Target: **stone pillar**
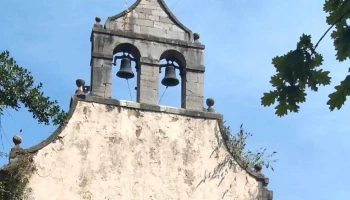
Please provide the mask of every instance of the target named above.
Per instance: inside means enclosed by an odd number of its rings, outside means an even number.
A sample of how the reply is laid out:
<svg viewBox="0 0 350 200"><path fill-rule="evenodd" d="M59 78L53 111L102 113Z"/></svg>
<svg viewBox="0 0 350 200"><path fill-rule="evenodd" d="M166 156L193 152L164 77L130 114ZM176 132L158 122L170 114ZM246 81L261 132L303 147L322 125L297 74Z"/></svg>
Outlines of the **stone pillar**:
<svg viewBox="0 0 350 200"><path fill-rule="evenodd" d="M109 40L105 38L108 36L101 34L96 32L103 30L103 26L100 23L101 19L98 17L95 18L96 23L94 25L90 40L92 44L91 53L91 59L90 63L91 69L91 90L90 95L106 98L111 98L112 90L112 66L113 54L112 50L107 47L110 47Z"/></svg>
<svg viewBox="0 0 350 200"><path fill-rule="evenodd" d="M112 63L113 55L107 55L95 53L93 53L91 61L91 90L90 94L94 96L97 96L105 98L111 98L112 90Z"/></svg>
<svg viewBox="0 0 350 200"><path fill-rule="evenodd" d="M203 71L191 70L187 70L185 74L182 79L182 108L190 110L194 110L203 111L204 89L204 73Z"/></svg>
<svg viewBox="0 0 350 200"><path fill-rule="evenodd" d="M158 105L158 101L159 101L158 97L159 79L159 60L153 60L149 58L141 57L140 62L140 66L137 75L137 102L141 103L145 103L154 105Z"/></svg>

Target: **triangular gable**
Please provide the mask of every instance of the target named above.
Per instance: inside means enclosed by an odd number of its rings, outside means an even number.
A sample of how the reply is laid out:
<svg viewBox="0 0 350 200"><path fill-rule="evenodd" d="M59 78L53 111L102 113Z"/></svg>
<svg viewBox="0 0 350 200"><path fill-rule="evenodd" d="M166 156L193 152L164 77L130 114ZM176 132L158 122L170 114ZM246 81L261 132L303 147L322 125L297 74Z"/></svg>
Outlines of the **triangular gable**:
<svg viewBox="0 0 350 200"><path fill-rule="evenodd" d="M108 18L105 24L105 29L116 30L123 30L138 33L146 34L164 38L175 39L190 41L192 40L192 31L183 25L172 13L163 0L137 0L132 6L128 8L129 14L128 12L127 23L125 27L124 26L125 21L124 18L127 13L124 11L118 14Z"/></svg>

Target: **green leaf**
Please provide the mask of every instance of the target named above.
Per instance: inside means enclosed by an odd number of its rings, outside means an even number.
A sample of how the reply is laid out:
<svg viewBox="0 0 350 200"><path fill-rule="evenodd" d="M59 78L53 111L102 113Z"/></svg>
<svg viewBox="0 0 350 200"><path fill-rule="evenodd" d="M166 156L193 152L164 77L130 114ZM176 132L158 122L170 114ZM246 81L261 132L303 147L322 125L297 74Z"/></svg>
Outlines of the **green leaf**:
<svg viewBox="0 0 350 200"><path fill-rule="evenodd" d="M264 93L262 98L261 99L261 104L265 106L269 106L275 103L275 101L278 96L278 92L275 90L276 91L271 91L268 93Z"/></svg>
<svg viewBox="0 0 350 200"><path fill-rule="evenodd" d="M316 52L312 60L313 64L313 66L317 67L322 65L322 64L324 60L323 61L323 56L321 54L317 53Z"/></svg>
<svg viewBox="0 0 350 200"><path fill-rule="evenodd" d="M0 79L1 83L0 88L0 113L1 115L4 108L9 108L13 109L17 111L23 105L33 114L33 118L37 119L38 123L50 124L51 121L54 125L61 124L66 120L67 114L57 105L57 101L50 101L49 97L44 96L44 94L41 90L43 84L34 85L34 79L29 71L17 65L14 59L10 57L9 51L5 51L0 54Z"/></svg>
<svg viewBox="0 0 350 200"><path fill-rule="evenodd" d="M278 88L284 86L283 80L281 78L278 74L273 76L272 75L270 82L272 86Z"/></svg>
<svg viewBox="0 0 350 200"><path fill-rule="evenodd" d="M278 71L283 67L282 65L284 64L283 59L283 57L277 56L272 59L272 63L276 69L276 71Z"/></svg>
<svg viewBox="0 0 350 200"><path fill-rule="evenodd" d="M329 104L329 108L332 112L336 107L339 110L344 104L348 95L350 95L350 75L349 75L337 86L335 86L335 90L337 90L329 95L329 99L327 103L328 106Z"/></svg>
<svg viewBox="0 0 350 200"><path fill-rule="evenodd" d="M334 40L334 45L337 52L336 55L336 59L340 61L344 61L349 58L350 58L350 27L347 25L340 25L335 27L337 27L337 28L331 35L331 36Z"/></svg>
<svg viewBox="0 0 350 200"><path fill-rule="evenodd" d="M304 61L305 57L304 59L304 54L303 50L299 49L297 49L293 51L289 54L289 58L288 62L293 66L294 66Z"/></svg>
<svg viewBox="0 0 350 200"><path fill-rule="evenodd" d="M288 107L286 103L287 102L281 101L283 102L279 102L281 103L279 104L274 108L276 109L275 114L280 117L281 117L287 114L288 112Z"/></svg>
<svg viewBox="0 0 350 200"><path fill-rule="evenodd" d="M299 110L300 106L298 106L294 101L288 105L288 109L289 111L297 113Z"/></svg>
<svg viewBox="0 0 350 200"><path fill-rule="evenodd" d="M329 85L331 81L331 77L329 75L330 72L328 71L324 71L321 69L322 70L313 71L313 76L316 81L317 84L322 85Z"/></svg>
<svg viewBox="0 0 350 200"><path fill-rule="evenodd" d="M339 7L340 3L343 1L341 0L326 0L324 4L323 10L326 12L330 12L334 10Z"/></svg>
<svg viewBox="0 0 350 200"><path fill-rule="evenodd" d="M297 44L297 48L299 49L301 48L305 48L312 47L311 39L311 35L309 35L303 34L300 38L300 40Z"/></svg>

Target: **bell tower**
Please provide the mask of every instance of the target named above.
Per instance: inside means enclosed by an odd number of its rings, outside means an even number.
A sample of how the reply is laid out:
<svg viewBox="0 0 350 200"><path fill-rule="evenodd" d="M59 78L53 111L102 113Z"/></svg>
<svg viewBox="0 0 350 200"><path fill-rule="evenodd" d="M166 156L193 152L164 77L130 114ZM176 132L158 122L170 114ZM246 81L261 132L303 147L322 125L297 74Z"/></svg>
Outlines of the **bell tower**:
<svg viewBox="0 0 350 200"><path fill-rule="evenodd" d="M108 18L104 25L100 24L101 19L97 18L91 34L91 95L103 98L111 98L112 84L112 78L117 78L112 73L112 67L116 67L120 64L120 68L117 77L126 79L137 78L137 102L153 105L158 105L159 97L159 78L162 78L162 84L168 87L181 86L181 107L185 109L203 111L204 75L205 71L203 53L205 46L199 42L199 34L194 33L177 20L166 5L163 0L137 0L130 8L123 12ZM159 73L165 69L165 77L159 77ZM131 68L130 62L135 62L135 69ZM166 65L159 62L163 59L167 60ZM121 57L115 55L123 53Z"/></svg>
<svg viewBox="0 0 350 200"><path fill-rule="evenodd" d="M85 81L81 79L76 80L77 89L71 100L67 120L43 141L24 150L20 145L22 139L18 135L13 138L14 146L11 150L9 164L0 169L0 180L6 180L4 186L12 191L21 193L20 197L5 193L5 198L1 195L4 190L0 190L0 199L31 199L41 200L54 199L64 200L87 199L131 200L142 199L162 200L169 199L194 200L200 199L211 200L221 199L252 200L272 200L273 194L267 187L269 180L262 172L262 165L251 166L233 154L234 146L223 123L223 116L213 110L214 99L206 99L207 109L203 110L203 93L204 71L203 56L204 46L199 41L199 34L193 33L175 18L162 0L137 0L127 11L108 18L104 25L100 25L101 19L97 17L91 35L91 86L85 86ZM124 101L111 98L112 78L137 79L137 102ZM158 82L168 87L181 86L181 108L166 107L158 105ZM21 178L21 188L13 187L13 181L7 182L13 178L18 182L17 177ZM112 74L112 67L118 67L116 74ZM165 72L165 77L159 77L160 70Z"/></svg>

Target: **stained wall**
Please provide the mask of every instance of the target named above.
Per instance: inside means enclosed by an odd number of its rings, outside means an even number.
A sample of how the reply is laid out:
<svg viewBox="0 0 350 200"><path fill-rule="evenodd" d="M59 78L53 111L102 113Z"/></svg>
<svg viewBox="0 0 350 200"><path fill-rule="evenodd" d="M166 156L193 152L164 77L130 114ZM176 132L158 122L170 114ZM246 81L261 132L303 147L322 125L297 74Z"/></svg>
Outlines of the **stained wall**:
<svg viewBox="0 0 350 200"><path fill-rule="evenodd" d="M217 120L191 117L165 113L138 110L126 107L114 106L98 103L78 101L73 115L57 140L40 149L34 157L34 163L37 169L31 178L28 185L28 197L37 200L75 200L82 199L103 200L107 199L112 200L118 199L125 200L139 199L158 200L190 200L206 199L211 200L222 199L257 200L260 189L259 184L255 178L251 176L231 159L222 142Z"/></svg>

